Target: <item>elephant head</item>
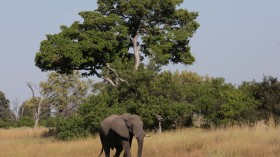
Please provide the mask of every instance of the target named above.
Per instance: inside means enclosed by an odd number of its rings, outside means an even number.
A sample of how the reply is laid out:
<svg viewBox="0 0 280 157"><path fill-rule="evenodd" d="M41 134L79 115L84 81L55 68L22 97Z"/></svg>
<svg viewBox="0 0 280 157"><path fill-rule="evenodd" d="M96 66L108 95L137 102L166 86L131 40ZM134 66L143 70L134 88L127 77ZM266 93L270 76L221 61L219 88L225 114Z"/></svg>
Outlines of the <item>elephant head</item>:
<svg viewBox="0 0 280 157"><path fill-rule="evenodd" d="M110 139L108 138L112 139L109 132L112 131L122 138L126 139L129 143L130 146L132 141L133 136L137 139L138 145L138 155L136 156L141 157L142 155L143 143L144 141L145 133L143 129L143 123L139 115L133 115L126 113L125 114L119 115L113 115L105 119L101 124L101 130L106 137L106 138Z"/></svg>
<svg viewBox="0 0 280 157"><path fill-rule="evenodd" d="M141 116L136 115L132 115L125 113L127 114L120 115L124 118L126 125L129 130L129 132L133 134L133 136L137 139L138 145L138 157L141 157L142 153L143 145L145 134L144 130L143 129L143 123L140 117Z"/></svg>

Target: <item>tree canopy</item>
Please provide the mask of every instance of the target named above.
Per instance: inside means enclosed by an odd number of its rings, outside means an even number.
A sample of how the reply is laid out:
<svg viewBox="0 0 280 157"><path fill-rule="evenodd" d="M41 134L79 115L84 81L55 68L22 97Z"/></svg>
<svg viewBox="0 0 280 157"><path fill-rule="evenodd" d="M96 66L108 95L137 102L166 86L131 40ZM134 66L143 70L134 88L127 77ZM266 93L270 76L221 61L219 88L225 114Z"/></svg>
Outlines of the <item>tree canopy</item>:
<svg viewBox="0 0 280 157"><path fill-rule="evenodd" d="M44 71L54 70L61 73L69 73L75 70L82 70L84 75L95 75L108 81L115 86L121 79L114 80L112 74L120 78L119 70L115 64L127 62L132 64L128 67L135 67L132 69L137 70L142 62L144 65L143 58L147 57L152 62L159 65L165 65L169 63L181 63L187 65L192 64L195 60L190 51L189 41L199 26L199 24L195 21L198 15L198 12L190 12L185 9L179 9L178 7L184 0L144 0L140 1L134 0L125 1L121 0L97 0L98 9L94 11L83 11L78 14L83 18L83 22L76 21L70 26L61 26L61 32L51 35L47 35L47 39L41 42L40 51L36 53L35 62L37 67Z"/></svg>

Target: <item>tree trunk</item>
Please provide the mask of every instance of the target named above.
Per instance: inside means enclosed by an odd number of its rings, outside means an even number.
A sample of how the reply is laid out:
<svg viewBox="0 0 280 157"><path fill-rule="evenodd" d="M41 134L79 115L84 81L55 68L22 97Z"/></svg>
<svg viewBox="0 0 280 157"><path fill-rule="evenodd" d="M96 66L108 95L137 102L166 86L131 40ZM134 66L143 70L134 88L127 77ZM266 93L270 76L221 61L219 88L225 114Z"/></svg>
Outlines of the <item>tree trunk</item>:
<svg viewBox="0 0 280 157"><path fill-rule="evenodd" d="M134 53L135 61L134 69L137 70L138 70L138 69L140 62L140 56L138 46L138 42L137 42L139 34L138 34L133 38L131 39L133 44L133 49Z"/></svg>
<svg viewBox="0 0 280 157"><path fill-rule="evenodd" d="M35 118L34 126L35 131L36 130L38 125L39 119L38 117L36 120Z"/></svg>
<svg viewBox="0 0 280 157"><path fill-rule="evenodd" d="M43 106L41 106L44 99L45 98L41 98L41 101L40 101L37 109L35 106L34 113L34 128L36 131L38 124L38 123L40 119L41 114L42 112L41 113L42 107Z"/></svg>
<svg viewBox="0 0 280 157"><path fill-rule="evenodd" d="M157 117L158 123L157 133L161 133L162 132L161 121L163 120L162 116L158 115L155 117Z"/></svg>
<svg viewBox="0 0 280 157"><path fill-rule="evenodd" d="M157 133L161 133L162 132L161 125L161 121L159 121Z"/></svg>

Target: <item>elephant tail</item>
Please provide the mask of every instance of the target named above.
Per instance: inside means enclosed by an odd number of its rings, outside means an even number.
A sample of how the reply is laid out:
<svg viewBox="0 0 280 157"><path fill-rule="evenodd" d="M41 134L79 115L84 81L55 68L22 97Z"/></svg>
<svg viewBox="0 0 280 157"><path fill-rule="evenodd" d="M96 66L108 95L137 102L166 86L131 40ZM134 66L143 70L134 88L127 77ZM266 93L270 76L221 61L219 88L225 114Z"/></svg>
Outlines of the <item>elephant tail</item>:
<svg viewBox="0 0 280 157"><path fill-rule="evenodd" d="M103 145L100 153L98 157L100 157L102 155L103 151Z"/></svg>

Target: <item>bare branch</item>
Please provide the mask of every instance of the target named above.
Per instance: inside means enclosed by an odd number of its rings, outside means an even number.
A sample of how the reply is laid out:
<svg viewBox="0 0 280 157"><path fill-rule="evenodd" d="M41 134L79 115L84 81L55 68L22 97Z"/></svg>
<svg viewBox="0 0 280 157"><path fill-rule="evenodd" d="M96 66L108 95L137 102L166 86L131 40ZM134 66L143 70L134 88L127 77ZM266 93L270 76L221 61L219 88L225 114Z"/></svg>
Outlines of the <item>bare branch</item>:
<svg viewBox="0 0 280 157"><path fill-rule="evenodd" d="M32 98L35 98L35 94L32 83L30 82L26 82L27 87L29 87L32 93Z"/></svg>

